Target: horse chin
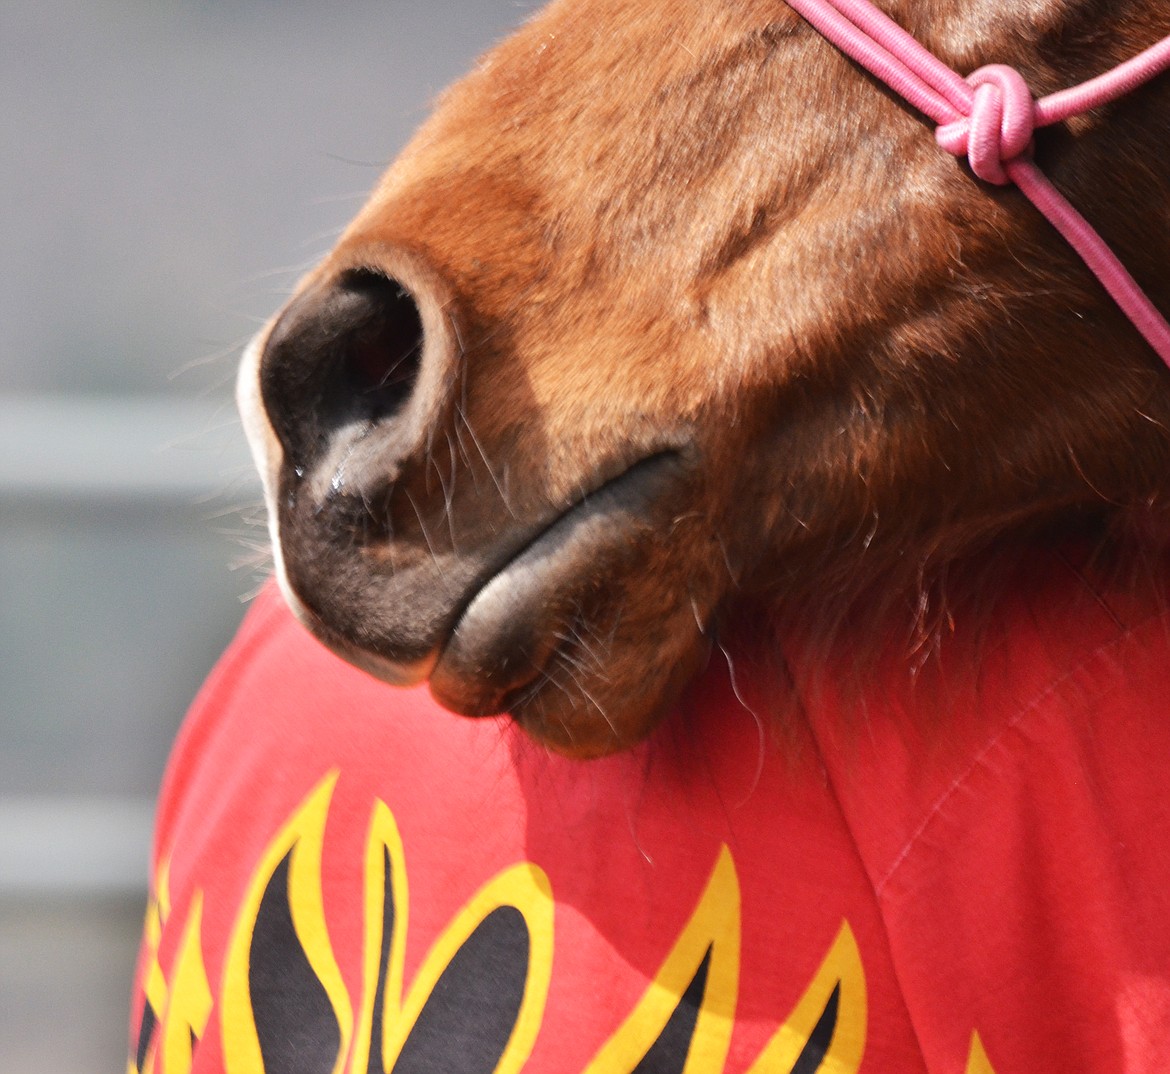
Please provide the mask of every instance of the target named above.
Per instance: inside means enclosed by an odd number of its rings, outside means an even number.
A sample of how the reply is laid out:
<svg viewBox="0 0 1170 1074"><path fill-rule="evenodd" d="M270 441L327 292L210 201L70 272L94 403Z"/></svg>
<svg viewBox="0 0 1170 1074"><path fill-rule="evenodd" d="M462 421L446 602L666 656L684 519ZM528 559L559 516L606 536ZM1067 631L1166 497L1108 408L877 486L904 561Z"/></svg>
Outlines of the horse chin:
<svg viewBox="0 0 1170 1074"><path fill-rule="evenodd" d="M664 627L662 634L640 642L624 638L603 655L593 652L584 640L600 632L584 622L568 632L554 624L529 620L517 624L512 634L527 637L527 650L544 649L539 666L526 663L528 679L518 675L515 687L502 692L484 677L466 677L454 672L448 662L441 658L430 678L430 690L446 708L470 717L505 713L529 737L554 753L577 759L600 758L632 748L647 738L677 703L680 694L708 658L709 642L703 634Z"/></svg>
<svg viewBox="0 0 1170 1074"><path fill-rule="evenodd" d="M432 694L448 709L470 717L507 713L529 736L555 752L578 758L605 756L628 748L643 740L671 709L683 688L707 658L708 638L697 629L690 613L664 614L658 609L669 601L664 593L637 585L639 579L610 575L607 582L622 596L591 606L588 591L603 583L591 575L561 581L556 603L551 607L538 600L526 607L516 593L489 590L475 600L428 678Z"/></svg>
<svg viewBox="0 0 1170 1074"><path fill-rule="evenodd" d="M599 759L632 749L647 739L669 713L681 691L681 683L679 689L654 701L640 696L623 707L619 716L603 717L599 712L583 713L581 706L557 689L540 691L518 703L508 714L525 735L551 752L570 759L583 761Z"/></svg>

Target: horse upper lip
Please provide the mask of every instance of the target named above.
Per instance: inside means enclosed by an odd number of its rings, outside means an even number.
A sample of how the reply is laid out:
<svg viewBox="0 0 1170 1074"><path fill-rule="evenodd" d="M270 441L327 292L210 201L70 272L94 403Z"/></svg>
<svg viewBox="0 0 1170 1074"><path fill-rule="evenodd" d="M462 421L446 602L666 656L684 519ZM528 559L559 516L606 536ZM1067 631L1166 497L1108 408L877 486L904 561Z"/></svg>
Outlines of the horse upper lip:
<svg viewBox="0 0 1170 1074"><path fill-rule="evenodd" d="M644 456L612 477L604 480L561 512L548 520L488 572L484 579L468 593L468 598L456 621L455 630L470 607L482 592L520 561L532 554L532 550L556 541L558 533L575 518L598 514L613 506L622 505L633 496L640 501L647 498L637 492L644 478L678 458L678 451L667 449Z"/></svg>
<svg viewBox="0 0 1170 1074"><path fill-rule="evenodd" d="M547 609L574 580L596 578L603 558L633 544L632 529L653 526L654 508L689 470L687 444L657 446L623 468L608 466L599 473L597 484L561 512L523 524L472 551L446 553L442 567L434 559L402 571L382 572L375 559L339 551L325 513L305 527L315 540L286 562L295 568L288 579L298 616L324 643L348 661L390 684L407 685L428 678L459 686L447 704L460 710L499 711L508 689L528 683L554 640L543 627L560 623ZM411 621L428 623L422 632L412 629L404 615L409 610Z"/></svg>

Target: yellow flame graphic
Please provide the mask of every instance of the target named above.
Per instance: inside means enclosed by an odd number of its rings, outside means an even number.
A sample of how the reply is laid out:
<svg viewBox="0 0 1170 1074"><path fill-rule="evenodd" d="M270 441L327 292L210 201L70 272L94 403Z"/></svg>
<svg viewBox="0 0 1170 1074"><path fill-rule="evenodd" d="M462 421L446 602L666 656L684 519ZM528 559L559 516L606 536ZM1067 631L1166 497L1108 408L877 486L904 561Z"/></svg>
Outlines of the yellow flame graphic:
<svg viewBox="0 0 1170 1074"><path fill-rule="evenodd" d="M704 1074L724 1068L736 1011L740 953L740 897L738 879L729 850L724 845L693 914L651 984L628 1018L590 1063L583 1074L616 1074L634 1069L661 1035L706 957L710 957L705 986L683 1074Z"/></svg>
<svg viewBox="0 0 1170 1074"><path fill-rule="evenodd" d="M398 829L390 810L379 800L373 811L366 853L364 906L365 914L363 975L364 998L350 1071L354 1074L366 1074L372 1040L374 1007L383 941L382 932L385 901L388 895L394 900L395 922L389 945L390 953L385 986L385 1007L398 1006L402 992L408 913L408 894L405 855ZM385 859L390 861L390 893L385 892ZM391 1069L383 1052L383 1069Z"/></svg>
<svg viewBox="0 0 1170 1074"><path fill-rule="evenodd" d="M350 999L334 956L324 914L320 874L325 826L337 773L332 773L319 783L269 844L244 896L229 946L224 979L221 1019L225 1062L228 1074L257 1074L265 1068L250 987L250 964L253 934L261 904L281 863L288 861L288 904L297 940L330 1001L341 1034L334 1070L365 1074L373 1047L381 1048L382 1069L391 1070L443 972L476 929L497 909L512 908L523 917L529 939L527 970L517 1018L496 1068L496 1074L516 1074L527 1060L540 1028L552 969L553 898L545 873L529 863L516 864L485 884L458 913L435 942L407 991L404 976L409 897L404 848L394 818L383 802L375 801L367 845L364 887L363 989L356 1034ZM383 950L388 952L381 1011L382 1039L375 1040L375 1004ZM392 931L388 937L381 936L387 899L393 900Z"/></svg>
<svg viewBox="0 0 1170 1074"><path fill-rule="evenodd" d="M203 962L200 939L202 904L202 892L195 892L172 973L170 998L160 1029L165 1074L190 1074L193 1057L193 1038L202 1039L212 1008L212 997Z"/></svg>
<svg viewBox="0 0 1170 1074"><path fill-rule="evenodd" d="M989 1060L978 1032L973 1032L966 1070L966 1074L996 1074Z"/></svg>
<svg viewBox="0 0 1170 1074"><path fill-rule="evenodd" d="M158 953L164 924L169 914L169 898L167 894L167 863L163 862L157 869L153 896L148 903L144 925L145 972L143 985L144 1003L158 1017L166 1010L168 997L168 986L158 958ZM135 1055L129 1056L127 1074L153 1074L157 1049L157 1030L153 1041L148 1048L140 1069L137 1064Z"/></svg>
<svg viewBox="0 0 1170 1074"><path fill-rule="evenodd" d="M228 948L221 1019L225 1063L228 1074L259 1074L264 1068L249 987L249 972L252 932L264 894L277 867L289 857L288 898L295 933L312 969L328 997L340 1032L340 1045L332 1074L340 1074L352 1035L353 1019L349 998L329 942L321 888L321 862L326 818L338 771L333 771L317 784L268 847L248 889Z"/></svg>
<svg viewBox="0 0 1170 1074"><path fill-rule="evenodd" d="M484 884L451 919L426 954L411 983L404 979L410 905L406 854L395 818L383 802L374 800L366 843L363 884L363 952L357 1017L335 956L325 918L321 871L326 824L338 773L334 770L311 790L267 846L247 887L231 933L219 1002L226 1074L262 1074L265 1059L252 998L253 943L264 900L278 896L307 965L323 992L321 1012L332 1011L338 1030L321 1062L335 1074L366 1074L371 1068L392 1071L419 1026L434 1026L436 985L459 979L458 957L502 920L498 911L512 913L516 989L505 1007L493 1074L520 1074L541 1030L553 966L554 897L546 874L530 862L515 863ZM683 1074L717 1074L725 1068L738 1004L741 934L739 882L730 850L723 846L688 921L632 1012L586 1067L583 1074L627 1074L637 1068L659 1042L690 1033ZM747 1074L787 1074L814 1059L818 1074L856 1074L863 1058L867 1029L866 980L857 944L848 922L844 923L799 1001L754 1061ZM202 893L194 893L168 982L158 962L159 943L171 912L166 865L160 867L146 923L145 999L159 1020L140 1073L131 1062L131 1074L151 1074L160 1062L168 1074L190 1074L194 1044L203 1036L214 1006L201 951ZM975 1033L966 1074L995 1074Z"/></svg>
<svg viewBox="0 0 1170 1074"><path fill-rule="evenodd" d="M169 890L169 861L164 860L157 870L153 898L148 906L144 931L147 956L147 967L144 985L145 1001L157 1018L152 1040L147 1049L140 1072L132 1056L128 1066L129 1074L154 1074L161 1053L166 1074L189 1074L193 1056L193 1041L202 1038L211 1012L213 1000L203 963L201 942L202 892L197 890L192 898L168 981L159 961L158 953L162 935L171 913Z"/></svg>
<svg viewBox="0 0 1170 1074"><path fill-rule="evenodd" d="M859 1069L864 1052L867 1026L867 997L864 971L856 941L848 922L843 922L835 940L805 992L787 1019L770 1041L750 1069L747 1074L789 1074L809 1042L817 1023L830 1004L834 991L839 988L836 1019L830 1043L818 1068L818 1074L854 1074Z"/></svg>
<svg viewBox="0 0 1170 1074"><path fill-rule="evenodd" d="M531 1052L541 1025L552 970L553 948L553 898L545 873L527 862L509 868L484 885L450 923L427 954L405 998L403 968L408 917L408 884L403 846L394 817L380 800L375 806L366 856L365 1000L351 1070L355 1074L365 1074L370 1048L379 1043L370 1040L379 956L384 943L381 933L385 900L388 894L394 899L394 923L383 1000L382 1068L390 1071L444 970L479 925L495 910L505 906L517 909L527 924L531 944L524 993L515 1026L495 1070L497 1074L518 1073ZM391 893L384 890L385 858L390 860Z"/></svg>

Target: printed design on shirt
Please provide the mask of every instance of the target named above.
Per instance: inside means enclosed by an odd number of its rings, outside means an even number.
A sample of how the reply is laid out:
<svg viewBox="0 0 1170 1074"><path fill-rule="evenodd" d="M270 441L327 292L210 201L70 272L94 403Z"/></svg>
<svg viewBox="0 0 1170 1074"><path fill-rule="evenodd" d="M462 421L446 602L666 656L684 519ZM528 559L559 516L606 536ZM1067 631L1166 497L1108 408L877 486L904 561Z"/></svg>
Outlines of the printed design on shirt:
<svg viewBox="0 0 1170 1074"><path fill-rule="evenodd" d="M867 995L864 970L856 940L848 922L843 922L834 942L805 992L789 1016L749 1069L748 1074L856 1074L860 1067L865 1047L867 1024Z"/></svg>
<svg viewBox="0 0 1170 1074"><path fill-rule="evenodd" d="M325 912L321 870L326 828L337 772L331 773L311 791L267 846L247 886L227 948L217 1014L226 1074L500 1074L524 1070L540 1034L553 970L554 900L547 876L530 862L517 863L483 884L450 920L407 982L405 964L410 908L407 853L391 810L375 799L371 812L361 882L354 903L362 912L361 964L347 985L335 956ZM735 1024L740 982L741 909L739 883L731 853L723 846L690 916L643 994L581 1074L719 1074L724 1068ZM867 1024L865 975L849 923L845 922L800 998L745 1074L856 1074L864 1051ZM166 868L162 868L146 925L143 1015L129 1074L187 1074L213 1011L199 937L204 895L193 894L167 978L158 962L159 940L170 916ZM971 1066L967 1074L994 1074L989 1067Z"/></svg>
<svg viewBox="0 0 1170 1074"><path fill-rule="evenodd" d="M525 862L504 871L475 893L436 940L407 990L404 980L405 940L408 926L409 898L405 855L395 821L383 803L375 802L367 846L364 890L363 1001L356 1019L330 943L321 887L321 857L335 772L319 785L270 844L250 884L229 948L220 1016L227 1074L405 1074L438 1070L472 1074L521 1070L540 1027L552 964L552 898L544 873Z"/></svg>
<svg viewBox="0 0 1170 1074"><path fill-rule="evenodd" d="M404 996L404 966L409 894L405 854L395 820L383 802L375 803L366 857L364 1007L350 1070L355 1074L425 1071L519 1071L529 1056L541 1024L552 969L553 899L545 874L527 862L506 870L487 883L455 917L425 958Z"/></svg>
<svg viewBox="0 0 1170 1074"><path fill-rule="evenodd" d="M973 1032L969 1055L966 1068L966 1074L995 1074L978 1032Z"/></svg>
<svg viewBox="0 0 1170 1074"><path fill-rule="evenodd" d="M213 1000L203 963L201 937L202 895L199 891L193 896L183 925L177 954L174 960L169 982L163 973L158 957L159 943L171 913L166 863L157 871L153 897L148 907L144 931L145 973L143 1008L135 1051L129 1062L129 1074L153 1074L161 1050L164 1069L170 1074L190 1074L195 1049L205 1030L211 1014Z"/></svg>
<svg viewBox="0 0 1170 1074"><path fill-rule="evenodd" d="M613 1074L618 1071L677 1071L682 1074L722 1070L729 1046L736 1011L740 950L740 896L738 880L729 850L723 847L696 908L650 986L621 1027L585 1069L584 1074Z"/></svg>
<svg viewBox="0 0 1170 1074"><path fill-rule="evenodd" d="M337 775L336 771L323 779L269 844L246 891L228 949L220 1014L225 1064L229 1074L268 1074L291 1069L296 1056L304 1073L340 1074L340 1064L353 1034L352 1006L329 941L321 888L321 861L328 808Z"/></svg>

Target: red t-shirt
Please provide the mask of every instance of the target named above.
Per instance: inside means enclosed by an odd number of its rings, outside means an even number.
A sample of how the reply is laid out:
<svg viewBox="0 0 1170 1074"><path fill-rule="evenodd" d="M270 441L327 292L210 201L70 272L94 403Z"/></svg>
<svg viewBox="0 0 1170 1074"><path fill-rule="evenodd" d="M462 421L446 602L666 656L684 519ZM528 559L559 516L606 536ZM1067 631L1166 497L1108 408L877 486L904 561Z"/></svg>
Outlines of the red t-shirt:
<svg viewBox="0 0 1170 1074"><path fill-rule="evenodd" d="M424 689L394 690L339 662L296 625L271 587L261 597L187 718L160 799L152 893L132 1010L131 1070L296 1074L674 1072L724 1074L887 1072L1159 1072L1170 1070L1170 622L1165 598L1092 593L1071 569L1058 567L998 609L980 645L980 674L911 684L901 661L867 672L865 691L833 690L832 664L819 686L796 684L802 714L778 733L767 715L778 692L794 689L733 649L734 683L719 652L676 712L646 745L619 757L578 763L547 754L500 719L467 720L442 711ZM932 729L907 714L923 695L945 699L945 721Z"/></svg>

